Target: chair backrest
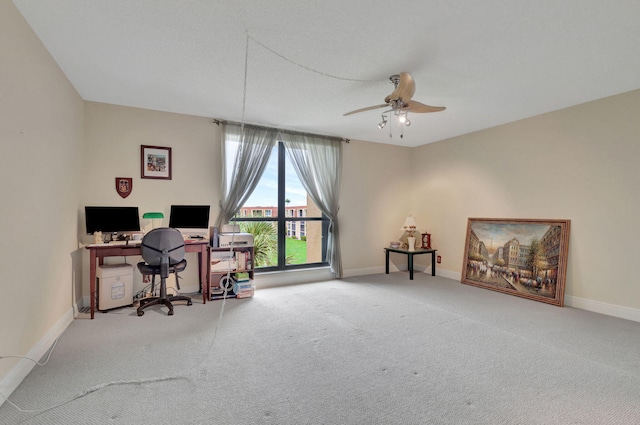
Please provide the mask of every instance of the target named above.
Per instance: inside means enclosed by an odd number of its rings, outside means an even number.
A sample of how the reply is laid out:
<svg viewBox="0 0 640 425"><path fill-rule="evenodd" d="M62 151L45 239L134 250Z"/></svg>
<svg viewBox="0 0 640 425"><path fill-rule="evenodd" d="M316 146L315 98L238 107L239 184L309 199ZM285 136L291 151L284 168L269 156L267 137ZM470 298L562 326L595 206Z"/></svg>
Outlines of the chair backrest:
<svg viewBox="0 0 640 425"><path fill-rule="evenodd" d="M141 254L143 259L147 264L155 266L160 265L163 255L167 255L169 260L169 265L173 265L183 260L185 253L185 244L181 232L174 228L168 228L164 227L153 229L145 235L141 243Z"/></svg>

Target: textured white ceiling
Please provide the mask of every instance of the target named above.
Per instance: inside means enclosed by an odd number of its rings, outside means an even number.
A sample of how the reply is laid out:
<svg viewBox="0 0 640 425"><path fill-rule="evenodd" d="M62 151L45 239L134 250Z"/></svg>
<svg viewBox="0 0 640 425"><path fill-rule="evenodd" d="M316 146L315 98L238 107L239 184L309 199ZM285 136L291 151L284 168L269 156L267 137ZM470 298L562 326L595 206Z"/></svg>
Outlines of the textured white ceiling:
<svg viewBox="0 0 640 425"><path fill-rule="evenodd" d="M393 1L347 0L304 1L300 0L13 0L82 97L87 100L238 121L368 141L417 146L589 101L640 88L640 0L399 0ZM400 136L398 128L378 130L381 109L343 117L344 112L381 103L392 90L388 77L403 70L413 75L417 88L413 99L431 105L448 107L444 112L411 115L412 125Z"/></svg>

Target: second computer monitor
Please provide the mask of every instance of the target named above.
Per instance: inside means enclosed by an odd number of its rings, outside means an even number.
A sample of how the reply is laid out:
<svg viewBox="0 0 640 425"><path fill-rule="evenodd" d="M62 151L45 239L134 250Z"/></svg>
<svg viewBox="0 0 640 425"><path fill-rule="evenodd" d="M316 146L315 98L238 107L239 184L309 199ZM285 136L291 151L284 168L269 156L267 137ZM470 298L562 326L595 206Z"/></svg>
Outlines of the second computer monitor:
<svg viewBox="0 0 640 425"><path fill-rule="evenodd" d="M200 238L209 239L209 225L210 205L172 205L170 213L169 227L176 228L182 233L184 237L192 239Z"/></svg>

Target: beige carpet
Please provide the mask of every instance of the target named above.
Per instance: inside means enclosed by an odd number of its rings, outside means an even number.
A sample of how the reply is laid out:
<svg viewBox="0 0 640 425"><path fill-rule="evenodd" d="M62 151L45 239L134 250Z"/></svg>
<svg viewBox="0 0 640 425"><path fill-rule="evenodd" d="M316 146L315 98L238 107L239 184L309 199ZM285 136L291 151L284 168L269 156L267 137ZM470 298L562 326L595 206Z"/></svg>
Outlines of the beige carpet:
<svg viewBox="0 0 640 425"><path fill-rule="evenodd" d="M193 306L176 306L173 318L165 315L166 310L151 310L139 318L131 308L96 315L96 320L75 320L60 340L47 366L35 368L9 399L23 409L51 409L38 413L21 413L6 402L0 409L0 424L475 424L640 424L640 324L567 307L561 308L462 284L448 279L419 274L410 282L407 273L392 273L310 284L257 290L255 298L227 301L220 323L221 300L203 305L197 296Z"/></svg>

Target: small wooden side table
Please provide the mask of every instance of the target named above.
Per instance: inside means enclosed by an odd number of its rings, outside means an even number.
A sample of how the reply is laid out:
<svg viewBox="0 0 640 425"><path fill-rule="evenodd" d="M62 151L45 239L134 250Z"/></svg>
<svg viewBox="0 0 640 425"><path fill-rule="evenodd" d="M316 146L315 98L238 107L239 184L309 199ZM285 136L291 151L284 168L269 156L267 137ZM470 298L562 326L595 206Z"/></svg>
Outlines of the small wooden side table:
<svg viewBox="0 0 640 425"><path fill-rule="evenodd" d="M386 260L385 273L389 275L389 264L390 252L405 254L408 256L408 268L410 275L410 280L413 280L414 271L413 268L413 259L414 255L417 255L430 253L432 258L432 268L431 272L432 276L436 276L436 249L417 249L414 251L409 251L404 249L385 247L386 256Z"/></svg>

